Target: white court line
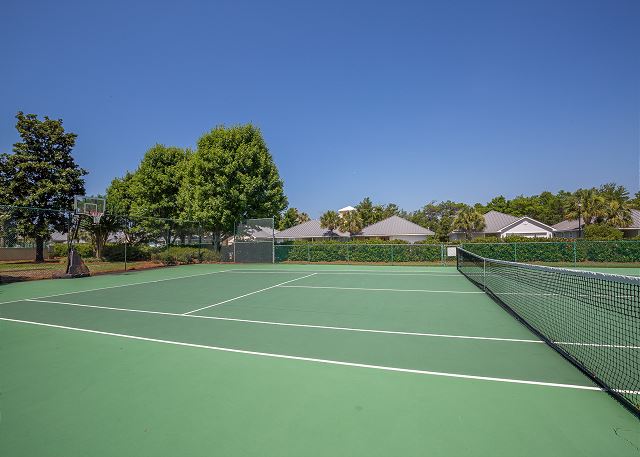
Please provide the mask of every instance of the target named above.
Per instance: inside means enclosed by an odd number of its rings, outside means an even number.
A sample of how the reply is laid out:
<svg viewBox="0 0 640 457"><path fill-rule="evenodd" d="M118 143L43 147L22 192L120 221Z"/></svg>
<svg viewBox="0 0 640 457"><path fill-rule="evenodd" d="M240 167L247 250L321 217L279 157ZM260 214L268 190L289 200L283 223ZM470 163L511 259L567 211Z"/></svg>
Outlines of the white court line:
<svg viewBox="0 0 640 457"><path fill-rule="evenodd" d="M507 383L563 388L593 391L602 391L601 387L547 382L505 378L491 377L444 372L402 368L384 366L306 357L264 352L253 351L191 343L136 336L132 335L108 332L51 324L0 317L0 320L4 321L41 326L89 333L172 345L213 350L217 351L250 355L282 359L311 362L323 364L380 370L385 371L456 378Z"/></svg>
<svg viewBox="0 0 640 457"><path fill-rule="evenodd" d="M424 271L426 272L413 272L409 273L403 272L394 272L388 271L386 272L362 270L270 270L248 269L234 269L230 272L237 273L275 273L273 274L289 272L290 273L314 273L326 275L343 275L347 274L362 275L395 276L444 276L465 278L461 273L441 273Z"/></svg>
<svg viewBox="0 0 640 457"><path fill-rule="evenodd" d="M208 275L227 272L231 270L222 270L219 271L182 276L141 282L102 287L90 289L67 292L36 297L32 297L29 299L35 299L46 298L89 292L118 288L140 285L155 283L179 279L183 279L188 278ZM0 305L9 303L13 303L28 300L24 298L2 302L0 302Z"/></svg>
<svg viewBox="0 0 640 457"><path fill-rule="evenodd" d="M255 294L278 287L296 281L307 278L316 274L317 273L314 273L287 281L271 286L236 297L213 304L205 306L182 314L187 315L200 311L227 303L236 300Z"/></svg>
<svg viewBox="0 0 640 457"><path fill-rule="evenodd" d="M286 323L282 322L253 320L212 316L206 316L155 311L111 307L63 302L46 300L26 299L25 301L40 303L46 303L59 304L80 307L149 314L154 314L187 318L205 319L236 322L279 326L322 329L344 331L385 334L414 336L429 337L436 337L458 339L485 340L491 341L514 342L535 343L546 344L541 340L520 339L510 338L488 337L428 333L384 330L357 328L341 327L306 324Z"/></svg>
<svg viewBox="0 0 640 457"><path fill-rule="evenodd" d="M349 287L325 286L312 286L298 285L284 286L283 284L282 288L296 288L319 289L353 290L368 291L380 291L403 292L412 292L435 293L469 294L486 294L482 291L460 291L440 290L418 289L403 289L381 288L371 288Z"/></svg>

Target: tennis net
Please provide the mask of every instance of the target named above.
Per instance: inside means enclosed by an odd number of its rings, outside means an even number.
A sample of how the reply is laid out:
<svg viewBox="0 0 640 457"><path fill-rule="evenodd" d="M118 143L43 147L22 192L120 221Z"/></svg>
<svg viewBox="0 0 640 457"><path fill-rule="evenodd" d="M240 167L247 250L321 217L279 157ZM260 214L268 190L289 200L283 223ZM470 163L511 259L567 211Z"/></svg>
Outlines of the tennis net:
<svg viewBox="0 0 640 457"><path fill-rule="evenodd" d="M640 417L640 277L633 277L534 265L485 258L459 248L457 252L457 267L459 271L498 302L547 343Z"/></svg>

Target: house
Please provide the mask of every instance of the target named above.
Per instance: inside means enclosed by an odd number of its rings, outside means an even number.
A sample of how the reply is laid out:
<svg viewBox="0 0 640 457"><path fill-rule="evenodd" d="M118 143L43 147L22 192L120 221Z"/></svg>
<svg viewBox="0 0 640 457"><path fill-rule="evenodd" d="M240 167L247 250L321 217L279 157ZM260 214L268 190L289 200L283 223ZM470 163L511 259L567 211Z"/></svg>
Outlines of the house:
<svg viewBox="0 0 640 457"><path fill-rule="evenodd" d="M412 243L426 239L429 236L436 235L432 231L397 216L392 217L366 227L358 234L353 238L375 238L389 240L403 240ZM301 240L314 241L331 239L348 241L350 238L349 234L338 230L330 231L320 226L320 220L311 220L279 232L275 236L276 240L280 241Z"/></svg>
<svg viewBox="0 0 640 457"><path fill-rule="evenodd" d="M320 220L311 220L275 233L275 239L279 241L304 240L313 241L325 239L343 239L347 240L349 236L348 233L345 233L338 230L330 231L320 226Z"/></svg>
<svg viewBox="0 0 640 457"><path fill-rule="evenodd" d="M434 236L435 232L395 215L366 227L358 234L354 237L361 238L375 238L387 240L402 240L411 243L425 240L428 236Z"/></svg>
<svg viewBox="0 0 640 457"><path fill-rule="evenodd" d="M565 220L553 226L556 231L555 236L566 238L578 238L580 235L580 227L584 230L584 219L575 219L573 220ZM631 212L632 223L627 227L619 227L625 238L630 238L640 236L640 210L632 209Z"/></svg>
<svg viewBox="0 0 640 457"><path fill-rule="evenodd" d="M527 216L522 217L514 216L492 210L483 215L485 222L485 227L483 231L477 232L471 234L472 238L483 237L495 237L504 238L510 236L520 236L530 238L551 238L555 232L555 228ZM466 238L466 234L458 229L450 233L450 240L460 240Z"/></svg>

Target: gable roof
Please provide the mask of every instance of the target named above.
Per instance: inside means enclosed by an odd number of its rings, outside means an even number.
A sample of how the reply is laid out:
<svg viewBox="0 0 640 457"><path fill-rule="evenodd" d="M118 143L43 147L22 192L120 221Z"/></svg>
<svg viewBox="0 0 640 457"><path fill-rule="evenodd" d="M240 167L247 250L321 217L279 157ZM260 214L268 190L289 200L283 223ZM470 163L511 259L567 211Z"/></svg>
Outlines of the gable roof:
<svg viewBox="0 0 640 457"><path fill-rule="evenodd" d="M552 226L557 231L561 232L568 231L575 231L579 230L579 226L578 219L573 219L575 220L564 220ZM584 227L584 223L581 218L582 224Z"/></svg>
<svg viewBox="0 0 640 457"><path fill-rule="evenodd" d="M337 229L331 232L324 228L320 227L320 220L311 220L281 231L275 234L275 238L282 239L310 238L335 237L341 237L348 236L348 234L341 232Z"/></svg>
<svg viewBox="0 0 640 457"><path fill-rule="evenodd" d="M436 234L433 231L429 230L405 219L395 215L364 228L357 236L383 236L406 235L414 235L431 236Z"/></svg>
<svg viewBox="0 0 640 457"><path fill-rule="evenodd" d="M485 229L482 231L485 233L496 233L505 227L512 224L522 218L510 215L500 212L492 210L484 214L485 224Z"/></svg>
<svg viewBox="0 0 640 457"><path fill-rule="evenodd" d="M516 221L500 229L499 232L507 231L510 229L519 225L523 222L528 222L533 225L546 231L552 232L556 230L551 226L549 226L541 222L527 216L525 216L520 218Z"/></svg>
<svg viewBox="0 0 640 457"><path fill-rule="evenodd" d="M557 231L575 231L579 230L580 226L578 219L574 219L572 220L565 220L558 223L553 226ZM623 230L626 229L640 229L640 210L635 209L631 209L631 213L632 223L627 227L620 228ZM582 226L584 229L584 221L581 217Z"/></svg>

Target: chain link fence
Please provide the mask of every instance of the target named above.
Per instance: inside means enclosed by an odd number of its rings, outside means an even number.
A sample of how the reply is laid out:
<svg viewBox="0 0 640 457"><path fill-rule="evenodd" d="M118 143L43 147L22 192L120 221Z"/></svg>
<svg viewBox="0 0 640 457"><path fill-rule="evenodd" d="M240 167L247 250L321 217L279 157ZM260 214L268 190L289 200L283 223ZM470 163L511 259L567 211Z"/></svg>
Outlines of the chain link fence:
<svg viewBox="0 0 640 457"><path fill-rule="evenodd" d="M604 266L640 266L640 240L608 241L598 241L580 240L571 242L462 243L460 246L469 251L484 257L502 260L563 266L595 265ZM400 264L430 264L453 265L455 261L455 246L446 244L383 244L356 243L342 242L337 243L303 242L275 244L274 251L275 262L308 263L320 262L329 263L377 263Z"/></svg>
<svg viewBox="0 0 640 457"><path fill-rule="evenodd" d="M183 264L220 261L220 255L214 243L213 234L197 222L147 217L135 217L104 214L97 225L90 217L80 216L78 230L74 237L73 227L78 216L70 211L63 211L5 206L0 206L0 283L32 279L41 279L61 277L65 273L69 242L73 240L73 246L82 258L92 274Z"/></svg>

